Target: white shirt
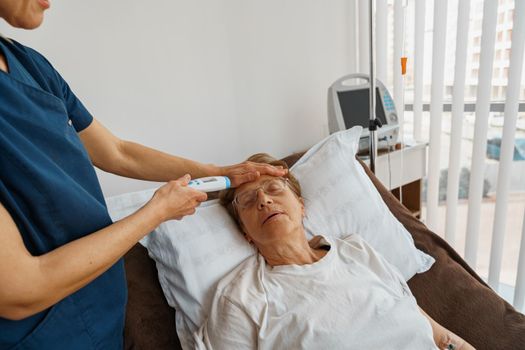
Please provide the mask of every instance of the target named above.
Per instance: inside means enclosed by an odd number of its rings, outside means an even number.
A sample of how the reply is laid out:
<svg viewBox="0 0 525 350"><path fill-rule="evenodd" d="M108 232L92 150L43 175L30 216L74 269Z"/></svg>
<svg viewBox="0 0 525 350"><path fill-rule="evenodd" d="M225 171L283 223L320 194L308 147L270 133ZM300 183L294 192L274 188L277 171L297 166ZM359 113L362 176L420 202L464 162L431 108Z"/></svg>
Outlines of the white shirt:
<svg viewBox="0 0 525 350"><path fill-rule="evenodd" d="M436 350L431 325L418 308L416 301L400 273L358 235L350 235L345 240L337 239L329 241L330 249L325 256L313 264L301 265L286 265L271 267L260 254L248 259L218 283L217 290L208 319L194 338L201 348L214 349L334 349L393 349Z"/></svg>

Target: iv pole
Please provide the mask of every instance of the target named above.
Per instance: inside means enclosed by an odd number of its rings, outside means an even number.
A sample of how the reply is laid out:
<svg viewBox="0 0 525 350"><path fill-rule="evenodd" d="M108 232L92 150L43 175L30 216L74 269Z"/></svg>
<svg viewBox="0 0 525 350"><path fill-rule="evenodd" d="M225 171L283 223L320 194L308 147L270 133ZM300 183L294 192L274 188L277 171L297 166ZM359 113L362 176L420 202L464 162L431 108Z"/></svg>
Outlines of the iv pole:
<svg viewBox="0 0 525 350"><path fill-rule="evenodd" d="M370 78L369 101L369 147L370 169L375 175L375 163L377 156L377 128L382 126L381 122L377 119L375 114L376 98L375 90L376 90L375 72L374 65L374 39L373 24L374 0L369 0L369 41L370 45L369 49L370 63Z"/></svg>

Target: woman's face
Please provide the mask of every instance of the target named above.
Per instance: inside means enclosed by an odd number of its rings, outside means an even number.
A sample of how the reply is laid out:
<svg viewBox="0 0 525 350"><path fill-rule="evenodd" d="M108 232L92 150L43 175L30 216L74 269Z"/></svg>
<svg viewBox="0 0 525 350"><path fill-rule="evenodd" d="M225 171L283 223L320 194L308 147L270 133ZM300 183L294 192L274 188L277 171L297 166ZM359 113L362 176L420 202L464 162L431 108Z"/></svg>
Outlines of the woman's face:
<svg viewBox="0 0 525 350"><path fill-rule="evenodd" d="M44 15L44 11L50 7L49 0L0 0L0 17L4 18L9 24L15 27L25 29L33 29L38 27L42 23Z"/></svg>
<svg viewBox="0 0 525 350"><path fill-rule="evenodd" d="M304 215L304 207L303 202L289 187L283 178L274 177L265 175L253 182L246 183L238 188L235 193L237 201L236 208L238 212L242 228L249 242L254 242L256 246L264 245L274 241L284 240L288 238L287 234L302 226L302 219ZM252 199L247 202L246 199ZM245 207L241 204L246 204Z"/></svg>

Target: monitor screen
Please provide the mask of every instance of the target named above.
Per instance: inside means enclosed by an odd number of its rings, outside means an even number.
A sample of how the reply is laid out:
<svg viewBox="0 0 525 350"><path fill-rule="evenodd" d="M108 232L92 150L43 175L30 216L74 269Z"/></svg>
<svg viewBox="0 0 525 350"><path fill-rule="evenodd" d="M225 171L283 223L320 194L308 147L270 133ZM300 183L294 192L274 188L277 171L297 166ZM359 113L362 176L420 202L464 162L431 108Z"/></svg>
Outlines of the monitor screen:
<svg viewBox="0 0 525 350"><path fill-rule="evenodd" d="M362 126L364 128L368 129L369 125L369 88L365 89L344 91L340 91L337 93L346 129L358 125ZM386 123L386 116L380 96L379 89L376 88L376 118L380 120L384 126Z"/></svg>

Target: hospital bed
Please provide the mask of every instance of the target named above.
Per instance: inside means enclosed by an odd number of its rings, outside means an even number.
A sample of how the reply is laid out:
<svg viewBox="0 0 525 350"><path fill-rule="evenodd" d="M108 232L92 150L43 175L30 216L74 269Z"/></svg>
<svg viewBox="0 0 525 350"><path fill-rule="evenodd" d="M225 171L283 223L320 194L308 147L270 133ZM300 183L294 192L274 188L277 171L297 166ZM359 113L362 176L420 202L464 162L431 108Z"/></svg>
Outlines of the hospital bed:
<svg viewBox="0 0 525 350"><path fill-rule="evenodd" d="M390 210L411 234L417 247L435 258L436 262L429 271L416 275L407 282L420 306L439 323L462 337L478 349L525 349L525 317L495 293L467 264L450 245L414 217L380 182L361 161L359 161ZM174 326L175 310L169 307L160 286L154 261L150 259L145 248L138 243L125 256L125 264L129 291L124 338L126 349L182 349ZM300 158L301 154L295 154L283 159L291 166Z"/></svg>

